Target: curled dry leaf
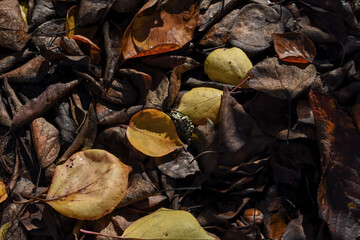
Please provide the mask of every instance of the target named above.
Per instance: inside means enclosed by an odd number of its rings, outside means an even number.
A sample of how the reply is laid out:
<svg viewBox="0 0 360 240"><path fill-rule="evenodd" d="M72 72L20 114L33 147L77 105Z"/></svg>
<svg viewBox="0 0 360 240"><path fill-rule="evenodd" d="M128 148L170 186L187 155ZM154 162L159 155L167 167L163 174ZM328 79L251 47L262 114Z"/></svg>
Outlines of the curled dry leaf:
<svg viewBox="0 0 360 240"><path fill-rule="evenodd" d="M44 168L48 166L55 161L57 157L60 150L60 141L59 132L52 124L48 122L43 118L37 118L31 123L30 127L35 150L36 154L41 165Z"/></svg>
<svg viewBox="0 0 360 240"><path fill-rule="evenodd" d="M161 239L184 240L189 239L200 240L215 239L208 235L205 231L199 224L195 218L188 212L179 210L174 210L162 208L153 213L139 219L129 226L123 233L122 237L126 238L147 239Z"/></svg>
<svg viewBox="0 0 360 240"><path fill-rule="evenodd" d="M276 34L278 33L273 34L273 38L275 50L281 60L289 62L300 63L308 63L314 60L316 53L316 49L313 43L305 34L296 32L286 32L288 33Z"/></svg>
<svg viewBox="0 0 360 240"><path fill-rule="evenodd" d="M128 179L128 174L131 168L122 163L119 159L107 151L98 149L92 149L75 153L63 164L57 166L47 195L46 202L56 210L65 216L82 220L93 220L101 218L112 211L125 195L127 189Z"/></svg>
<svg viewBox="0 0 360 240"><path fill-rule="evenodd" d="M183 1L179 0L171 1L166 1L160 2L156 0L149 0L139 11L125 31L122 41L122 52L124 59L162 53L175 50L181 48L193 38L194 30L197 22L198 10L193 0L187 0Z"/></svg>
<svg viewBox="0 0 360 240"><path fill-rule="evenodd" d="M19 3L17 0L4 0L0 2L0 45L7 48L11 49L15 51L19 51L23 49L29 39L29 35L27 34L28 30L28 26L21 16L21 13Z"/></svg>
<svg viewBox="0 0 360 240"><path fill-rule="evenodd" d="M2 183L4 182L0 180L0 203L4 201L8 196L6 191L6 187L4 183Z"/></svg>
<svg viewBox="0 0 360 240"><path fill-rule="evenodd" d="M66 16L65 28L66 32L66 36L69 38L74 35L81 35L87 38L92 39L95 35L98 29L98 26L96 25L92 27L86 27L88 28L76 26L78 25L79 11L79 6L75 5L69 9Z"/></svg>
<svg viewBox="0 0 360 240"><path fill-rule="evenodd" d="M296 97L306 89L314 82L316 75L316 69L314 65L310 64L304 68L301 68L295 65L281 64L277 58L268 58L256 64L250 72L250 78L247 82L248 86L254 89L265 93L271 96L287 100L290 100Z"/></svg>
<svg viewBox="0 0 360 240"><path fill-rule="evenodd" d="M264 50L271 46L272 42L272 34L284 32L284 26L281 20L281 16L271 7L259 4L248 4L240 10L239 16L235 24L232 29L229 37L229 41L232 45L240 48L246 52L250 56L257 55Z"/></svg>
<svg viewBox="0 0 360 240"><path fill-rule="evenodd" d="M346 111L337 106L336 101L329 94L311 90L309 94L310 101L313 111L317 133L318 144L322 155L321 161L322 175L318 191L319 216L328 223L330 232L333 238L338 239L355 239L360 236L359 222L360 218L359 207L360 197L360 180L359 176L360 170L360 154L357 146L360 141L360 136L355 125L353 120Z"/></svg>
<svg viewBox="0 0 360 240"><path fill-rule="evenodd" d="M175 150L183 147L183 143L179 139L174 123L169 116L162 112L158 110L154 109L146 109L135 114L130 120L129 124L127 128L126 134L129 141L136 149L145 154L149 156L156 157L160 157L165 155Z"/></svg>
<svg viewBox="0 0 360 240"><path fill-rule="evenodd" d="M181 99L179 107L177 110L181 113L187 115L194 124L201 124L205 123L207 118L211 120L212 122L216 122L218 116L221 100L221 96L223 93L223 91L212 88L201 87L197 88L194 88L190 91L184 94Z"/></svg>

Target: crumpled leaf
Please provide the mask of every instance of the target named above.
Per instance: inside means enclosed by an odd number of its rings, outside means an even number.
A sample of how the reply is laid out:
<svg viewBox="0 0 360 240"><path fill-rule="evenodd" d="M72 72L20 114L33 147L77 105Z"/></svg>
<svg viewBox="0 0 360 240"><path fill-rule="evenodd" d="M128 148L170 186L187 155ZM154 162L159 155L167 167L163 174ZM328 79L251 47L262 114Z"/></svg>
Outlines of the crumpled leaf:
<svg viewBox="0 0 360 240"><path fill-rule="evenodd" d="M194 88L188 92L184 94L181 99L180 104L177 110L182 114L188 115L191 121L195 124L201 124L205 123L207 118L213 122L217 122L217 119L221 101L221 96L223 93L223 91L212 88L201 87L197 88Z"/></svg>
<svg viewBox="0 0 360 240"><path fill-rule="evenodd" d="M42 167L44 168L48 166L55 161L57 157L60 150L60 139L59 132L52 124L48 122L43 118L37 118L32 122L30 126L32 137L33 142L37 157Z"/></svg>
<svg viewBox="0 0 360 240"><path fill-rule="evenodd" d="M15 51L19 51L23 49L29 39L29 35L27 34L28 30L28 26L21 16L21 13L19 3L17 0L4 0L0 2L0 14L1 18L0 23L0 45L7 48L11 49Z"/></svg>
<svg viewBox="0 0 360 240"><path fill-rule="evenodd" d="M247 5L241 9L237 21L233 27L229 36L228 41L234 46L241 48L248 56L252 56L257 55L264 50L271 46L272 42L272 33L280 33L284 32L284 26L281 20L281 16L272 8L265 5L252 3Z"/></svg>
<svg viewBox="0 0 360 240"><path fill-rule="evenodd" d="M180 140L177 133L176 128L173 122L169 116L162 112L158 110L154 109L145 109L135 114L130 120L129 124L127 128L126 134L129 141L136 149L145 154L149 156L156 157L160 157L165 155L175 150L183 147L183 144Z"/></svg>
<svg viewBox="0 0 360 240"><path fill-rule="evenodd" d="M301 68L294 65L282 64L279 62L278 58L268 58L255 65L249 73L250 78L247 82L248 86L254 89L265 93L271 96L287 100L290 100L296 97L312 84L315 79L316 75L316 69L314 65L310 64L304 68Z"/></svg>
<svg viewBox="0 0 360 240"><path fill-rule="evenodd" d="M5 201L5 200L8 196L7 192L6 191L6 187L4 183L2 183L4 182L0 180L0 203L4 201Z"/></svg>
<svg viewBox="0 0 360 240"><path fill-rule="evenodd" d="M253 66L251 62L245 53L239 48L234 47L229 49L217 49L211 52L206 59L204 65L204 71L212 81L216 81L227 84L238 85L244 80L246 76L249 71Z"/></svg>
<svg viewBox="0 0 360 240"><path fill-rule="evenodd" d="M177 151L170 154L161 158L156 158L154 159L160 171L162 171L162 172L170 177L177 179L181 178L185 178L190 175L192 175L199 171L200 171L197 161L194 160L194 156L184 149L179 150L181 151Z"/></svg>
<svg viewBox="0 0 360 240"><path fill-rule="evenodd" d="M146 216L136 221L127 228L124 232L122 236L127 238L150 239L161 239L182 240L189 239L200 240L215 239L210 237L191 214L185 211L162 208L153 213Z"/></svg>
<svg viewBox="0 0 360 240"><path fill-rule="evenodd" d="M320 217L328 223L330 232L334 239L357 239L360 235L359 221L360 223L359 198L360 180L359 176L360 172L360 154L357 146L360 141L360 136L352 119L347 112L336 105L336 101L329 94L313 90L311 90L309 96L313 111L315 122L320 153L322 154L321 166L322 170L322 175L318 191L318 197L319 213Z"/></svg>
<svg viewBox="0 0 360 240"><path fill-rule="evenodd" d="M284 61L298 63L308 63L314 60L316 53L316 49L313 43L305 34L296 32L288 32L280 34L277 33L273 34L273 38L275 50L281 60Z"/></svg>
<svg viewBox="0 0 360 240"><path fill-rule="evenodd" d="M156 0L149 0L139 11L125 31L122 41L122 52L124 59L162 53L175 50L180 48L190 41L193 37L193 33L197 22L198 10L193 0L180 1L182 0L160 2Z"/></svg>
<svg viewBox="0 0 360 240"><path fill-rule="evenodd" d="M130 168L122 163L119 159L107 151L98 149L92 149L75 153L63 164L57 166L47 195L46 202L56 210L65 216L82 220L94 220L104 216L112 211L125 195L128 181L128 175Z"/></svg>

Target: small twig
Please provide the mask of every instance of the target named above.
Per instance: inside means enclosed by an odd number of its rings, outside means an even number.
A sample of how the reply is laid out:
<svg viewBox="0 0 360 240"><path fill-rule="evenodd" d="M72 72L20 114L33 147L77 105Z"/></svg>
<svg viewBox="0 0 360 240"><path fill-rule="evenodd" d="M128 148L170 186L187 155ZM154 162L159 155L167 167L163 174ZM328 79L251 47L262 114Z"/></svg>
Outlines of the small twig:
<svg viewBox="0 0 360 240"><path fill-rule="evenodd" d="M247 76L246 78L233 89L229 92L231 94L232 93L242 85L248 80L250 79L250 76Z"/></svg>
<svg viewBox="0 0 360 240"><path fill-rule="evenodd" d="M210 151L205 151L199 154L193 158L190 162L190 165L192 163L201 156L205 154L214 153L218 153L216 151L208 150Z"/></svg>

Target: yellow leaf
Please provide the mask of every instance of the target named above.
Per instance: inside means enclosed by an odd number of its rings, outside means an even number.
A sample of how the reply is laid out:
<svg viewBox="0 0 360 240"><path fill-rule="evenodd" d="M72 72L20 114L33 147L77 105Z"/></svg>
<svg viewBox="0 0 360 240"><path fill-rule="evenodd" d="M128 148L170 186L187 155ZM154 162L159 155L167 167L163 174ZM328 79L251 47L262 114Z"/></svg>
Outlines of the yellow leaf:
<svg viewBox="0 0 360 240"><path fill-rule="evenodd" d="M19 3L21 14L21 15L23 19L26 23L27 25L28 23L27 18L29 9L29 5L27 0L21 0Z"/></svg>
<svg viewBox="0 0 360 240"><path fill-rule="evenodd" d="M229 49L217 49L211 52L206 59L204 65L204 71L212 81L215 81L227 84L237 85L241 83L245 78L247 74L253 66L251 62L245 53L239 48L234 47Z"/></svg>
<svg viewBox="0 0 360 240"><path fill-rule="evenodd" d="M177 110L181 113L187 115L192 120L194 124L204 124L207 118L211 120L212 122L216 123L221 101L221 96L223 93L223 91L217 89L204 87L200 87L198 88L194 88L190 91L184 94L180 102L180 104Z"/></svg>
<svg viewBox="0 0 360 240"><path fill-rule="evenodd" d="M7 231L9 230L12 225L12 223L10 222L6 222L8 223L3 224L0 229L0 240L5 240L6 238Z"/></svg>
<svg viewBox="0 0 360 240"><path fill-rule="evenodd" d="M65 27L66 31L68 31L65 35L69 38L74 35L80 35L85 37L89 39L92 39L95 35L98 29L98 26L86 27L79 27L77 26L78 20L78 12L79 6L75 5L68 10L66 18Z"/></svg>
<svg viewBox="0 0 360 240"><path fill-rule="evenodd" d="M211 240L215 239L208 235L193 216L189 213L185 211L162 208L153 213L139 219L129 226L123 233L122 237L126 238L147 239L151 239L184 240L188 239L195 240Z"/></svg>
<svg viewBox="0 0 360 240"><path fill-rule="evenodd" d="M8 196L6 191L6 187L4 183L1 181L0 182L0 203L4 201Z"/></svg>
<svg viewBox="0 0 360 240"><path fill-rule="evenodd" d="M165 155L175 150L183 147L183 144L180 140L177 133L176 128L172 120L169 116L162 112L158 110L154 109L146 109L139 112L132 117L129 124L127 128L126 134L130 142L136 149L149 156L156 157L160 157Z"/></svg>
<svg viewBox="0 0 360 240"><path fill-rule="evenodd" d="M57 166L48 193L46 202L56 210L65 216L82 220L94 220L102 217L111 212L120 202L125 195L127 189L128 179L128 175L130 168L122 163L119 159L107 151L98 149L91 149L89 150L81 151L74 154L63 164Z"/></svg>

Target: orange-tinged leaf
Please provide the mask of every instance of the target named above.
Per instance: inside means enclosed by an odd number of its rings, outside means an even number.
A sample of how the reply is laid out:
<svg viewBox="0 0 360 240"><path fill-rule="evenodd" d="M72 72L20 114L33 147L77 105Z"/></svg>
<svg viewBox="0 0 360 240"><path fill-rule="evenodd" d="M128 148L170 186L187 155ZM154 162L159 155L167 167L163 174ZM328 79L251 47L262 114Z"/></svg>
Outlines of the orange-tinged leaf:
<svg viewBox="0 0 360 240"><path fill-rule="evenodd" d="M165 155L175 150L183 147L183 144L180 140L177 133L176 128L172 120L169 116L162 112L158 110L154 109L146 109L135 114L131 119L128 127L127 128L126 134L130 142L136 149L145 154L149 156L156 157L160 157Z"/></svg>
<svg viewBox="0 0 360 240"><path fill-rule="evenodd" d="M79 10L79 6L75 5L68 10L66 18L65 27L66 31L69 31L65 34L69 38L74 35L81 35L87 38L92 39L95 35L98 29L98 26L86 27L81 27L77 26L78 20Z"/></svg>
<svg viewBox="0 0 360 240"><path fill-rule="evenodd" d="M4 183L1 181L0 182L0 203L4 201L8 196L6 191L6 187Z"/></svg>
<svg viewBox="0 0 360 240"><path fill-rule="evenodd" d="M316 54L316 50L315 46L311 40L303 33L291 32L285 33L279 33L273 34L273 38L275 50L281 60L284 61L296 63L308 63L314 60Z"/></svg>
<svg viewBox="0 0 360 240"><path fill-rule="evenodd" d="M125 31L122 41L122 52L124 59L157 54L175 50L181 48L193 38L194 30L196 26L199 11L193 0L181 0L165 1L149 0L139 11Z"/></svg>
<svg viewBox="0 0 360 240"><path fill-rule="evenodd" d="M90 57L92 65L93 64L97 64L101 59L101 49L94 43L89 39L81 35L73 35L68 38L73 39L74 39L77 44L82 51L87 55Z"/></svg>
<svg viewBox="0 0 360 240"><path fill-rule="evenodd" d="M122 199L125 195L127 189L128 179L128 175L130 168L122 163L119 159L107 151L98 149L92 149L75 153L63 164L56 167L50 188L47 195L46 202L56 210L65 216L82 220L94 220L102 217L111 212Z"/></svg>

